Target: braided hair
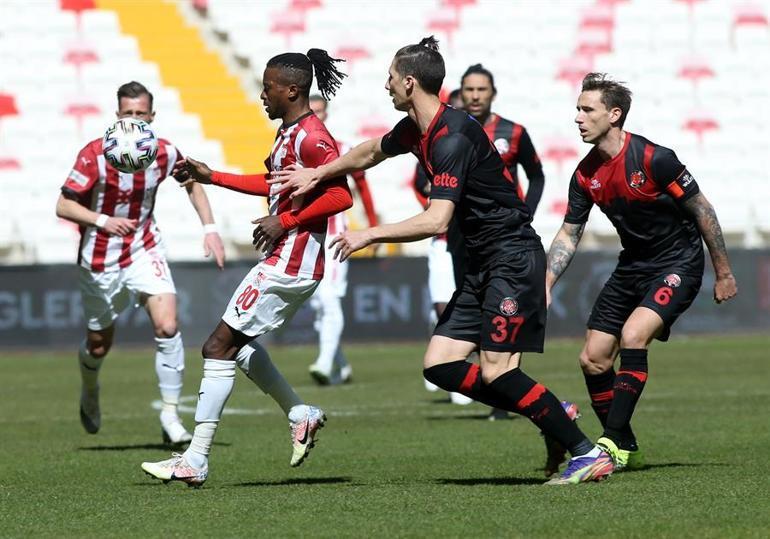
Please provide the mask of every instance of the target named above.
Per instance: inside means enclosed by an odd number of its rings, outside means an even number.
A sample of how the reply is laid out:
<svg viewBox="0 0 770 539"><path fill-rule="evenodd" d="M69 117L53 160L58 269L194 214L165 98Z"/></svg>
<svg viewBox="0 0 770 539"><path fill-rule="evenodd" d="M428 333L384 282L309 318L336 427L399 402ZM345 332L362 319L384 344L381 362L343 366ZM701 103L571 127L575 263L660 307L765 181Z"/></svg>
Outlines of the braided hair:
<svg viewBox="0 0 770 539"><path fill-rule="evenodd" d="M396 52L394 63L395 70L403 77L408 76L414 77L425 91L438 96L446 73L443 57L439 52L438 42L433 35L422 39L419 43L403 47Z"/></svg>
<svg viewBox="0 0 770 539"><path fill-rule="evenodd" d="M325 100L329 100L336 92L346 74L339 71L334 64L338 62L344 62L344 60L331 58L325 50L312 48L306 54L298 53L283 53L272 58L267 62L267 67L279 67L283 69L291 82L297 85L305 96L308 97L313 80L313 73L315 69L315 76L320 94Z"/></svg>

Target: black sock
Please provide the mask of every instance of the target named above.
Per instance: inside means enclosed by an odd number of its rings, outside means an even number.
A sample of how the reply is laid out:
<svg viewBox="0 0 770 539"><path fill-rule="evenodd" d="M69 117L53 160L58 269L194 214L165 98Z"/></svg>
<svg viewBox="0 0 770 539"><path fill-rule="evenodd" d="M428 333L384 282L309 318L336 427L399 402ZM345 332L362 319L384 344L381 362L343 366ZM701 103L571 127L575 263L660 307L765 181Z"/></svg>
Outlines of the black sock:
<svg viewBox="0 0 770 539"><path fill-rule="evenodd" d="M516 368L498 377L488 387L497 393L508 398L514 406L514 411L527 417L547 436L552 438L568 449L573 456L588 453L594 446L568 416L562 407L560 401L544 386L536 382L530 378L518 368Z"/></svg>
<svg viewBox="0 0 770 539"><path fill-rule="evenodd" d="M516 411L508 400L491 390L483 383L481 379L479 366L464 360L459 360L434 366L423 370L423 375L425 379L447 391L458 392L486 405L510 411Z"/></svg>
<svg viewBox="0 0 770 539"><path fill-rule="evenodd" d="M606 427L608 413L613 399L613 386L616 374L614 368L611 367L608 371L598 374L588 374L584 372L585 381L591 401L591 405L602 426Z"/></svg>
<svg viewBox="0 0 770 539"><path fill-rule="evenodd" d="M636 450L636 440L630 428L630 421L637 403L645 386L648 374L647 349L620 349L620 355L621 359L620 368L615 378L613 389L613 399L609 411L603 435L614 441L620 449L631 450Z"/></svg>

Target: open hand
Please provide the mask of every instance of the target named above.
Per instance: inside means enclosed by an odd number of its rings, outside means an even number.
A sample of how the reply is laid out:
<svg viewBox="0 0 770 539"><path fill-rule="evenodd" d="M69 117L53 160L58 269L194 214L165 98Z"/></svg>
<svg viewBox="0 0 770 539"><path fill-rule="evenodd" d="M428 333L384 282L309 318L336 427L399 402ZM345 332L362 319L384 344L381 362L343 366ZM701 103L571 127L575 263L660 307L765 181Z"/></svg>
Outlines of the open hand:
<svg viewBox="0 0 770 539"><path fill-rule="evenodd" d="M184 187L192 184L196 182L203 184L211 184L211 179L212 171L205 163L197 161L189 157L187 157L176 162L171 175Z"/></svg>
<svg viewBox="0 0 770 539"><path fill-rule="evenodd" d="M287 190L291 190L290 198L294 198L311 190L319 183L319 176L316 169L312 168L302 168L293 163L281 171L272 171L267 179L267 183L271 185L278 185L278 193Z"/></svg>
<svg viewBox="0 0 770 539"><path fill-rule="evenodd" d="M372 241L368 230L352 231L348 230L334 238L330 244L330 248L335 248L334 258L343 261L350 257L353 253L370 245Z"/></svg>

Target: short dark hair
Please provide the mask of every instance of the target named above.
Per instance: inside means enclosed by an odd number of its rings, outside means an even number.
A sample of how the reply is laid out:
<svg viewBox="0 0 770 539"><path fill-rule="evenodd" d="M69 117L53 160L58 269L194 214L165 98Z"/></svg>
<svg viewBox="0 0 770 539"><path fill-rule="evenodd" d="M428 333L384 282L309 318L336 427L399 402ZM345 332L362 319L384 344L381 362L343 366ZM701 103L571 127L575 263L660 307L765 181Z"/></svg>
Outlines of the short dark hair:
<svg viewBox="0 0 770 539"><path fill-rule="evenodd" d="M312 101L322 101L326 104L328 104L328 101L321 95L317 93L316 93L309 95L309 100Z"/></svg>
<svg viewBox="0 0 770 539"><path fill-rule="evenodd" d="M313 70L321 96L325 101L335 94L346 74L339 71L334 64L338 62L344 62L344 60L331 58L326 51L319 49L309 49L306 54L296 53L283 53L272 58L267 62L267 67L279 67L284 70L290 82L297 85L304 96L308 98L313 79Z"/></svg>
<svg viewBox="0 0 770 539"><path fill-rule="evenodd" d="M153 111L153 94L142 84L136 81L131 81L120 86L117 92L118 106L120 106L120 100L123 98L137 98L143 95L147 95L149 99L150 111Z"/></svg>
<svg viewBox="0 0 770 539"><path fill-rule="evenodd" d="M438 49L438 42L433 35L422 39L419 44L410 45L403 47L396 52L394 64L396 70L402 77L409 76L414 77L425 91L431 94L438 95L441 89L446 72L443 58Z"/></svg>
<svg viewBox="0 0 770 539"><path fill-rule="evenodd" d="M447 98L449 102L460 98L462 93L460 88L456 89L455 89L450 92Z"/></svg>
<svg viewBox="0 0 770 539"><path fill-rule="evenodd" d="M461 87L463 86L465 78L470 75L476 74L486 76L489 80L491 86L494 93L496 93L496 89L493 74L480 63L469 66L461 78Z"/></svg>
<svg viewBox="0 0 770 539"><path fill-rule="evenodd" d="M616 81L610 78L609 74L603 73L594 72L586 74L582 82L582 91L599 91L601 95L600 99L607 109L617 108L621 108L621 116L619 120L619 127L623 127L625 120L630 109L632 98L632 93L624 82Z"/></svg>

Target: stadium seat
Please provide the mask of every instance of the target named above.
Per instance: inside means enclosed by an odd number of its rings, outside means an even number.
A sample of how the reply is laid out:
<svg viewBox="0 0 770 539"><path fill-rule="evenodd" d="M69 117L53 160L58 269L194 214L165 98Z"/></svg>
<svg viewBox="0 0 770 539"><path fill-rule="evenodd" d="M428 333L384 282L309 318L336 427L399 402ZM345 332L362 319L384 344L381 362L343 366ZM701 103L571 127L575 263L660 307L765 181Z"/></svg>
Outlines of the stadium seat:
<svg viewBox="0 0 770 539"><path fill-rule="evenodd" d="M0 93L0 120L4 117L9 116L18 115L19 113L14 96L9 94L4 93Z"/></svg>

